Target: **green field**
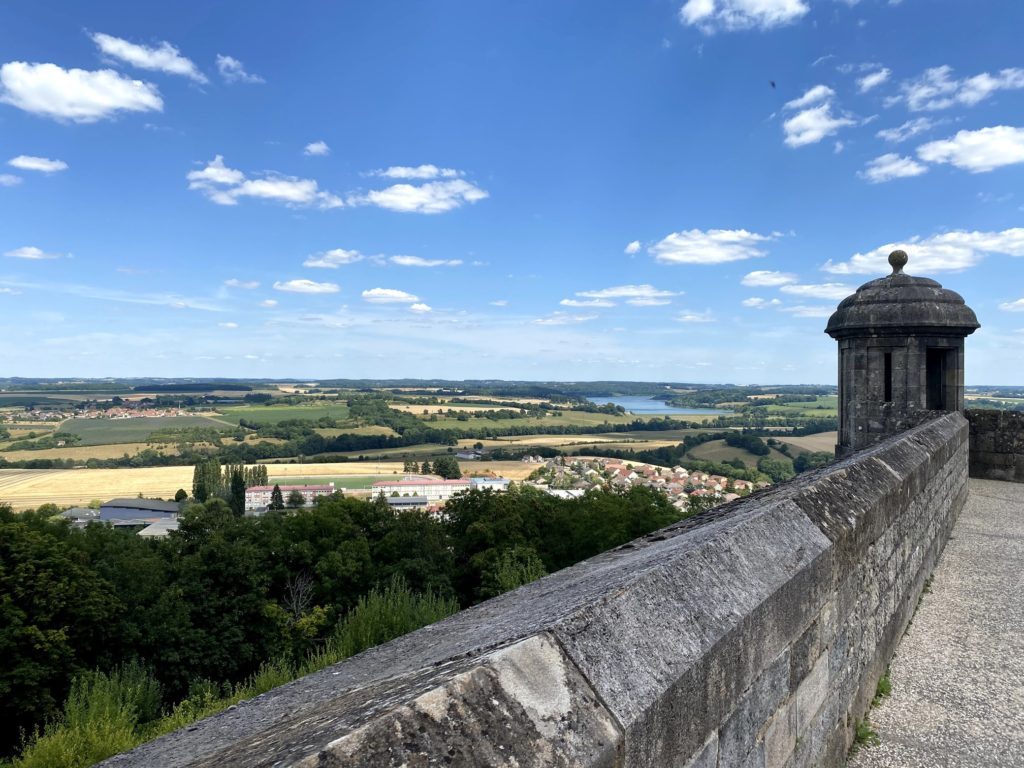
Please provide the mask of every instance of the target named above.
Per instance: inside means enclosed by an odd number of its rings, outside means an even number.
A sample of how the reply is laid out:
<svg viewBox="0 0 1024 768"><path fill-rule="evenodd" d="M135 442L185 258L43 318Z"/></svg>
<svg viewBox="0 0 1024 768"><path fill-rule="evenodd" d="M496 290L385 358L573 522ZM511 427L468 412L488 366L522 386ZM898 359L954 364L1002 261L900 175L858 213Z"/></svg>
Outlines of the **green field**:
<svg viewBox="0 0 1024 768"><path fill-rule="evenodd" d="M647 420L651 416L613 415L580 411L567 410L558 412L561 416L550 415L539 418L500 419L495 420L479 417L471 417L466 420L444 417L439 418L435 421L421 417L427 426L439 429L449 429L470 430L478 428L492 427L499 428L519 426L557 426L561 425L592 426L606 424L628 424L638 419Z"/></svg>
<svg viewBox="0 0 1024 768"><path fill-rule="evenodd" d="M237 425L241 419L253 422L275 424L282 421L294 419L315 420L326 416L336 419L346 419L350 416L347 404L319 404L283 406L240 406L223 409L217 420L233 425Z"/></svg>
<svg viewBox="0 0 1024 768"><path fill-rule="evenodd" d="M748 468L756 469L758 461L761 457L743 449L727 445L723 440L715 440L703 444L691 450L689 454L698 459L717 462L721 463L736 458L740 459ZM767 457L788 462L791 458L786 456L774 448L771 448ZM793 451L795 455L801 451Z"/></svg>
<svg viewBox="0 0 1024 768"><path fill-rule="evenodd" d="M803 402L765 405L761 407L766 413L790 416L799 416L811 418L837 416L838 396L818 396L815 402Z"/></svg>
<svg viewBox="0 0 1024 768"><path fill-rule="evenodd" d="M383 480L394 480L396 475L391 474L387 475L357 476L310 476L306 477L286 476L278 476L270 475L269 484L292 485L314 485L334 483L335 487L341 489L370 489L374 483Z"/></svg>
<svg viewBox="0 0 1024 768"><path fill-rule="evenodd" d="M70 433L79 435L82 439L78 445L100 445L145 442L153 432L168 429L179 429L195 427L225 429L225 424L203 416L173 416L171 417L153 417L122 419L71 419L64 422L57 434Z"/></svg>

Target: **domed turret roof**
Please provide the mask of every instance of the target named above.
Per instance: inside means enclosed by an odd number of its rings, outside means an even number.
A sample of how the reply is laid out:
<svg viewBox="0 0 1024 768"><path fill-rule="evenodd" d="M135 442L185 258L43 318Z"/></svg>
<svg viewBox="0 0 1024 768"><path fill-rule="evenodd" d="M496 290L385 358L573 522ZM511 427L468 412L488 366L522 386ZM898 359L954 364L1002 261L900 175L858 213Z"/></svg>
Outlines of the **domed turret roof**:
<svg viewBox="0 0 1024 768"><path fill-rule="evenodd" d="M928 278L909 276L902 271L908 259L905 252L896 250L888 258L894 272L886 277L870 281L857 289L856 293L843 300L829 319L825 332L835 339L873 334L898 335L921 333L964 337L980 327L975 314L958 293L944 288L937 282Z"/></svg>

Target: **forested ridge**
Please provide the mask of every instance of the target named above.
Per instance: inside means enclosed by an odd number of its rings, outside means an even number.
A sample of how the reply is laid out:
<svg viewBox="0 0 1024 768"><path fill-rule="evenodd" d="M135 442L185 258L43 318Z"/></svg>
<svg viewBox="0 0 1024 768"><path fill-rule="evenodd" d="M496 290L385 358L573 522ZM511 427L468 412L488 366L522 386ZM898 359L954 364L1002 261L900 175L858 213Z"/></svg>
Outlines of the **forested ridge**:
<svg viewBox="0 0 1024 768"><path fill-rule="evenodd" d="M74 530L49 508L18 514L0 506L0 738L4 755L15 755L28 742L23 765L85 765L103 750L117 750L314 669L669 524L683 516L660 492L638 486L625 492L590 492L581 499L562 500L528 487L501 494L473 490L449 502L444 520L416 511L392 512L383 500L369 502L338 496L321 499L315 507L252 518L240 517L220 498L188 506L176 531L163 540L146 539L96 523ZM105 735L111 726L109 700L116 700L123 738L112 746L107 736L83 737L74 722L93 723ZM144 702L133 699L141 691L148 691ZM53 757L71 751L75 759Z"/></svg>

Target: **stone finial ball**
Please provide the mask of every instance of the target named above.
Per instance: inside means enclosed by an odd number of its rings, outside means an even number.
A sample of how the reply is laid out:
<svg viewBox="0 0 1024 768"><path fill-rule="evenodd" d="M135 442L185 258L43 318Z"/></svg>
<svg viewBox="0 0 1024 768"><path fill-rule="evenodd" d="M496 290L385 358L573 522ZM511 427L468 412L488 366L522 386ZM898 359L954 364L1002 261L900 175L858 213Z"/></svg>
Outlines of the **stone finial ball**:
<svg viewBox="0 0 1024 768"><path fill-rule="evenodd" d="M906 252L902 250L895 250L888 255L888 262L893 269L893 274L900 274L908 262L908 256Z"/></svg>

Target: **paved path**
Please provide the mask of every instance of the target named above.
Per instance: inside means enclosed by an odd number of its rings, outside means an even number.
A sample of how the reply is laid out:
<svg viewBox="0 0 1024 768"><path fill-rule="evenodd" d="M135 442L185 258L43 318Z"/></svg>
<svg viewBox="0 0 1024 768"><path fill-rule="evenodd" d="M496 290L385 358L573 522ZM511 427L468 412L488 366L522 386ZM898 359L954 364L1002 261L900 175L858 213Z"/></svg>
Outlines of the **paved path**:
<svg viewBox="0 0 1024 768"><path fill-rule="evenodd" d="M870 713L871 722L882 742L879 746L863 749L849 763L850 768L976 768L991 766L1024 767L1024 485L971 479L969 500L935 571L933 581L891 665L892 695Z"/></svg>

